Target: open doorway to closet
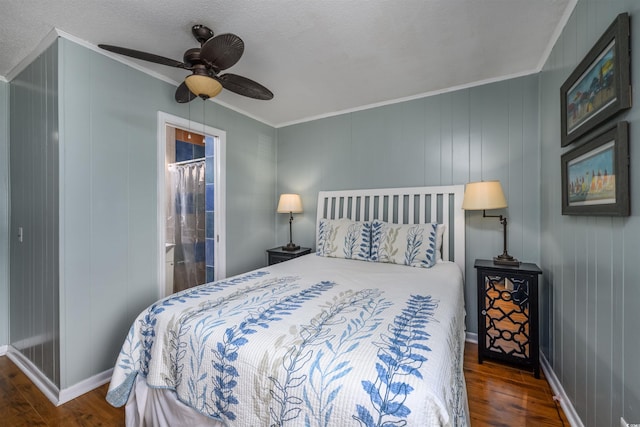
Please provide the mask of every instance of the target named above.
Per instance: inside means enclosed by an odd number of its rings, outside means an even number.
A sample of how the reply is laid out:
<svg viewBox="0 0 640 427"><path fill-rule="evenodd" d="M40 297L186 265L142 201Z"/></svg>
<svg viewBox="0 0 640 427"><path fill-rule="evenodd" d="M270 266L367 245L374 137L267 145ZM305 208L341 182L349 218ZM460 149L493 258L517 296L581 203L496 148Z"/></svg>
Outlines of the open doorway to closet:
<svg viewBox="0 0 640 427"><path fill-rule="evenodd" d="M220 130L164 113L159 113L159 141L158 207L159 269L160 297L225 277L224 188L224 149L225 133Z"/></svg>

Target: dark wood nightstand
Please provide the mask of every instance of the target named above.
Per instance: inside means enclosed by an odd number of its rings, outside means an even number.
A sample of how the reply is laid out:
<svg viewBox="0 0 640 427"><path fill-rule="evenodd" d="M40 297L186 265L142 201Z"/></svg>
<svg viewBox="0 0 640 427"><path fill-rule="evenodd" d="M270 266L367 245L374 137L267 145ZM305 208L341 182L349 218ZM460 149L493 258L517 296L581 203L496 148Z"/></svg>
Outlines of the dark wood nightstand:
<svg viewBox="0 0 640 427"><path fill-rule="evenodd" d="M530 263L522 263L518 266L495 265L492 260L483 260L477 259L474 266L477 270L478 312L478 358L480 363L485 359L493 359L526 369L533 370L535 377L539 378L540 373L539 356L538 301L538 277L542 272L537 265Z"/></svg>
<svg viewBox="0 0 640 427"><path fill-rule="evenodd" d="M272 265L305 255L311 253L311 248L306 248L302 247L297 250L293 251L289 251L283 250L281 246L267 250L268 256L268 265Z"/></svg>

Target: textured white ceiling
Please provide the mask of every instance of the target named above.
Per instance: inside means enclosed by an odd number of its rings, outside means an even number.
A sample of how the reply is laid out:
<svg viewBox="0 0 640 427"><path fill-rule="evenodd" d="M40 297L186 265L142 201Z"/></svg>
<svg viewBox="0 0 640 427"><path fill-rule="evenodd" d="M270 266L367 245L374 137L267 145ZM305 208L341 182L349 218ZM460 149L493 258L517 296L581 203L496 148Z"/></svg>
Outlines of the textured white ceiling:
<svg viewBox="0 0 640 427"><path fill-rule="evenodd" d="M216 34L233 32L245 41L245 55L228 71L260 82L275 93L272 101L257 101L225 91L215 100L275 126L445 90L538 71L577 0L213 0L0 0L0 76L11 78L19 65L54 28L93 45L104 43L140 50L179 60L186 49L198 46L190 31L191 25L200 23L209 26ZM186 77L187 71L139 61L133 61L178 83Z"/></svg>

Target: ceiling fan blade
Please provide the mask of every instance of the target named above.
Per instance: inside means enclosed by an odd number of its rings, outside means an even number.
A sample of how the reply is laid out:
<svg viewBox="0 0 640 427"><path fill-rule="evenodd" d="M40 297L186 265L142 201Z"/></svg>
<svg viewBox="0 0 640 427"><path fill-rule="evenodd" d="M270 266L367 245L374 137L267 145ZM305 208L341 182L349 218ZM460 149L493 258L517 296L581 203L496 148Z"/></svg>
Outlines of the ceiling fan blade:
<svg viewBox="0 0 640 427"><path fill-rule="evenodd" d="M99 44L98 47L108 51L123 55L142 60L169 66L181 68L186 68L185 64L179 61L157 55L149 53L121 47L111 45Z"/></svg>
<svg viewBox="0 0 640 427"><path fill-rule="evenodd" d="M224 88L238 94L256 99L264 100L268 100L272 99L274 95L269 89L258 83L245 77L228 73L217 77Z"/></svg>
<svg viewBox="0 0 640 427"><path fill-rule="evenodd" d="M202 45L200 53L201 59L210 63L212 67L218 71L226 69L234 65L239 60L243 53L244 49L244 43L240 37L230 34L222 34L211 38Z"/></svg>
<svg viewBox="0 0 640 427"><path fill-rule="evenodd" d="M187 103L191 101L196 98L196 95L191 92L186 85L186 83L182 82L178 87L175 93L175 100L179 103Z"/></svg>

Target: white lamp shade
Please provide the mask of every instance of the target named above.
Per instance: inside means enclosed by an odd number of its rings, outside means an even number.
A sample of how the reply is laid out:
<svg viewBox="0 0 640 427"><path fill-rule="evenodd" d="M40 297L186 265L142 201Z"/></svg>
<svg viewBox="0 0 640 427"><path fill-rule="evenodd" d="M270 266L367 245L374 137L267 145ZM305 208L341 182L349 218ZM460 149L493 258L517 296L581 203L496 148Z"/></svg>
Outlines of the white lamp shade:
<svg viewBox="0 0 640 427"><path fill-rule="evenodd" d="M462 209L469 210L486 210L506 208L507 204L500 182L496 180L497 181L489 181L473 182L466 185L462 207Z"/></svg>
<svg viewBox="0 0 640 427"><path fill-rule="evenodd" d="M212 98L216 96L220 93L222 89L222 85L215 79L211 77L197 74L194 74L189 76L185 79L185 83L189 90L194 94L201 97L208 98Z"/></svg>
<svg viewBox="0 0 640 427"><path fill-rule="evenodd" d="M281 194L277 208L277 213L299 213L303 212L303 210L300 196L297 194Z"/></svg>

